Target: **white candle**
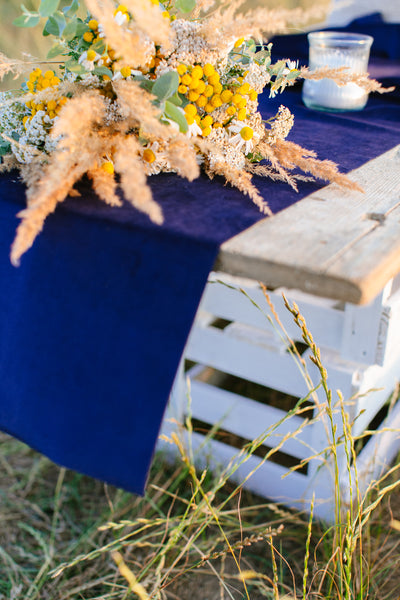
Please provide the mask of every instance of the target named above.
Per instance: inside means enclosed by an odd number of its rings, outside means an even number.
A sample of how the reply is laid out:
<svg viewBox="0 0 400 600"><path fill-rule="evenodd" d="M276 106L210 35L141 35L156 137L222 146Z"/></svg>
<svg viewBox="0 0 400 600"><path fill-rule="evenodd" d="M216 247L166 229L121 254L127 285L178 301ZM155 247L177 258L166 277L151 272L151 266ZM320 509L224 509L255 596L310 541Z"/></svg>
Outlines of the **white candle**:
<svg viewBox="0 0 400 600"><path fill-rule="evenodd" d="M349 33L331 32L315 32L308 35L310 47L309 65L311 70L323 67L336 68L344 66L349 68L353 73L365 73L368 65L369 52L373 39L369 36ZM359 110L364 108L368 98L368 94L365 90L353 83L343 86L339 86L333 81L329 79L317 80L305 80L303 88L303 100L307 107L319 109L337 111L352 110Z"/></svg>

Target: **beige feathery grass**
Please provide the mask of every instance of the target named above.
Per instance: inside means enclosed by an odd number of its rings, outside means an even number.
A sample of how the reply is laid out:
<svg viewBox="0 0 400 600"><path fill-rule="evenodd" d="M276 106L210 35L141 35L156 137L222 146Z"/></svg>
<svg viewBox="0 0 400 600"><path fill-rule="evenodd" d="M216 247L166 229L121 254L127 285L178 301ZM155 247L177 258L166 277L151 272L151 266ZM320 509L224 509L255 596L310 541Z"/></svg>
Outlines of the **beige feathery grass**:
<svg viewBox="0 0 400 600"><path fill-rule="evenodd" d="M21 255L31 247L36 237L42 230L46 217L55 210L57 204L64 200L77 181L95 166L98 159L104 151L104 144L102 138L92 134L92 125L99 125L104 117L105 111L104 101L96 92L92 91L83 96L70 100L64 108L53 130L54 137L61 136L58 148L44 166L38 163L37 170L32 169L32 164L25 174L25 180L28 185L27 194L28 206L17 215L23 220L18 227L15 239L11 249L11 263L18 266Z"/></svg>
<svg viewBox="0 0 400 600"><path fill-rule="evenodd" d="M196 159L196 151L193 145L187 137L182 135L172 140L171 140L166 149L168 160L171 166L180 176L192 181L200 176L200 168Z"/></svg>
<svg viewBox="0 0 400 600"><path fill-rule="evenodd" d="M124 136L120 135L114 142L115 146L114 158L116 169L121 176L121 186L124 192L125 197L134 207L148 215L152 221L160 225L162 224L164 220L160 206L153 200L151 191L147 183L146 175L139 157L141 147L139 141L133 136Z"/></svg>
<svg viewBox="0 0 400 600"><path fill-rule="evenodd" d="M273 215L267 203L252 182L252 175L244 170L235 168L228 164L226 161L221 160L213 163L212 172L208 171L209 176L212 178L214 174L223 176L230 184L240 190L244 194L248 196L259 209L261 213L269 216Z"/></svg>
<svg viewBox="0 0 400 600"><path fill-rule="evenodd" d="M134 65L137 67L146 65L150 60L153 49L141 43L145 40L142 40L141 31L132 32L127 26L121 27L116 23L113 17L114 16L115 6L112 0L85 0L88 9L91 13L103 27L105 38L108 43L119 58L121 65Z"/></svg>
<svg viewBox="0 0 400 600"><path fill-rule="evenodd" d="M18 77L22 73L26 72L29 67L25 61L16 59L10 59L4 54L0 52L0 81L7 75L11 73Z"/></svg>
<svg viewBox="0 0 400 600"><path fill-rule="evenodd" d="M326 7L316 4L310 9L297 8L293 9L273 9L257 8L246 14L241 14L240 9L242 4L241 0L237 0L230 3L224 3L208 17L204 21L204 35L214 44L218 46L229 40L252 36L259 40L268 39L274 35L296 31L307 24L313 18L323 18L326 14Z"/></svg>
<svg viewBox="0 0 400 600"><path fill-rule="evenodd" d="M135 17L134 28L128 23L122 27L117 24L114 19L115 5L112 0L85 0L89 10L103 27L105 38L118 57L119 64L138 67L147 65L155 51L154 43L164 44L166 48L170 48L172 31L169 26L169 22L164 18L158 6L144 0L131 0L126 3L132 11ZM153 43L149 43L150 38Z"/></svg>
<svg viewBox="0 0 400 600"><path fill-rule="evenodd" d="M279 163L275 157L273 151L270 146L266 144L265 146L264 157L270 162L271 166L248 162L246 169L249 173L263 177L267 177L274 181L281 181L291 186L293 190L298 191L296 180L298 178L289 173L279 165Z"/></svg>
<svg viewBox="0 0 400 600"><path fill-rule="evenodd" d="M305 173L309 173L321 180L337 184L343 188L351 190L363 192L363 189L355 182L345 175L339 172L338 165L330 160L317 160L315 152L305 149L299 145L286 140L277 140L275 144L271 147L275 157L278 162L283 168L291 170L298 167Z"/></svg>
<svg viewBox="0 0 400 600"><path fill-rule="evenodd" d="M170 48L173 35L173 30L171 30L169 18L163 15L158 5L153 3L148 0L124 0L124 4L135 18L135 27L139 27L142 31L152 39L156 45L161 45L167 50Z"/></svg>
<svg viewBox="0 0 400 600"><path fill-rule="evenodd" d="M147 92L135 81L115 81L113 86L124 120L120 127L127 131L131 127L140 127L144 136L148 136L165 140L169 139L177 133L175 129L166 125L160 121L161 114L160 109L153 104L154 96Z"/></svg>
<svg viewBox="0 0 400 600"><path fill-rule="evenodd" d="M384 88L381 83L374 79L370 78L368 73L354 73L347 67L340 67L336 68L324 67L310 71L307 67L302 67L300 71L300 77L304 79L315 80L321 80L327 78L333 80L339 86L344 86L350 83L354 83L368 92L377 92L381 94L394 91L395 87Z"/></svg>
<svg viewBox="0 0 400 600"><path fill-rule="evenodd" d="M87 176L91 179L93 188L96 194L106 203L111 206L122 206L122 202L116 192L118 186L113 173L109 173L100 166L96 166L87 172Z"/></svg>

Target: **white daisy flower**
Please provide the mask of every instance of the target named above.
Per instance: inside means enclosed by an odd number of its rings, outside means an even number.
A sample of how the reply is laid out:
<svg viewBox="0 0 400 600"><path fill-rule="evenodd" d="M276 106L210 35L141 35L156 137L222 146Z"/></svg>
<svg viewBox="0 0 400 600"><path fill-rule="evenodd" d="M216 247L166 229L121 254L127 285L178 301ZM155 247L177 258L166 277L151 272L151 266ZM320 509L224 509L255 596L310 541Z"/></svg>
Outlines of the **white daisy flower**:
<svg viewBox="0 0 400 600"><path fill-rule="evenodd" d="M164 149L158 141L154 141L143 149L142 154L142 158L144 162L146 169L147 175L152 175L160 173L162 171L166 172L171 171L171 167L166 153Z"/></svg>
<svg viewBox="0 0 400 600"><path fill-rule="evenodd" d="M127 14L120 11L119 11L115 14L114 19L114 20L117 24L117 25L121 26L128 22L129 19Z"/></svg>
<svg viewBox="0 0 400 600"><path fill-rule="evenodd" d="M288 75L290 72L298 69L298 61L287 60L286 67L283 71L282 74L284 75Z"/></svg>
<svg viewBox="0 0 400 600"><path fill-rule="evenodd" d="M89 50L84 52L83 52L78 61L78 63L82 65L85 69L89 71L93 71L96 66L99 62L102 63L102 59L101 55L97 53L93 50Z"/></svg>
<svg viewBox="0 0 400 600"><path fill-rule="evenodd" d="M190 138L192 137L201 136L202 136L202 130L195 120L192 124L188 125L188 131L186 132L186 136Z"/></svg>
<svg viewBox="0 0 400 600"><path fill-rule="evenodd" d="M252 150L254 145L254 130L250 127L242 124L244 122L234 121L229 125L229 132L235 134L228 139L230 143L235 145L237 149L244 151L245 155L249 154Z"/></svg>

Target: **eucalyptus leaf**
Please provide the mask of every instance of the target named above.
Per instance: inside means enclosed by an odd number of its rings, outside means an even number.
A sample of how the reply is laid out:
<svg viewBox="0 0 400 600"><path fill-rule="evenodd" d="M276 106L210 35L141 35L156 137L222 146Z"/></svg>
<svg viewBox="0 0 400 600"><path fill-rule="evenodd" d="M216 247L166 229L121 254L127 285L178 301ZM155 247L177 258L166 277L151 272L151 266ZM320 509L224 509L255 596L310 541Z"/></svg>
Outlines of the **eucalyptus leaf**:
<svg viewBox="0 0 400 600"><path fill-rule="evenodd" d="M62 33L63 38L67 40L69 40L73 39L76 35L77 28L78 24L78 22L76 18L74 18L69 21L66 25Z"/></svg>
<svg viewBox="0 0 400 600"><path fill-rule="evenodd" d="M43 35L52 35L60 38L66 26L66 21L64 16L61 12L57 12L48 18L43 31Z"/></svg>
<svg viewBox="0 0 400 600"><path fill-rule="evenodd" d="M258 60L263 60L270 57L270 53L266 50L261 50L255 53L255 58Z"/></svg>
<svg viewBox="0 0 400 600"><path fill-rule="evenodd" d="M139 81L140 83L140 87L151 93L154 86L154 82L145 78L142 76L137 75L134 78L135 81Z"/></svg>
<svg viewBox="0 0 400 600"><path fill-rule="evenodd" d="M101 55L103 54L106 48L106 46L103 40L101 39L96 42L97 43L92 44L90 48L96 52L97 53Z"/></svg>
<svg viewBox="0 0 400 600"><path fill-rule="evenodd" d="M0 157L7 155L11 151L11 147L9 143L6 147L6 145L0 145Z"/></svg>
<svg viewBox="0 0 400 600"><path fill-rule="evenodd" d="M79 19L78 19L76 31L76 36L80 37L81 36L87 31L88 31L88 28L86 24Z"/></svg>
<svg viewBox="0 0 400 600"><path fill-rule="evenodd" d="M55 44L49 51L47 55L47 59L51 59L62 54L67 51L66 47L62 44Z"/></svg>
<svg viewBox="0 0 400 600"><path fill-rule="evenodd" d="M37 26L40 20L40 16L28 15L30 14L25 14L18 17L13 21L13 25L20 27L26 28L33 27Z"/></svg>
<svg viewBox="0 0 400 600"><path fill-rule="evenodd" d="M192 11L195 7L196 5L196 0L176 0L175 4L175 8L179 10L180 12L184 13L188 13Z"/></svg>
<svg viewBox="0 0 400 600"><path fill-rule="evenodd" d="M179 74L175 71L169 71L156 80L152 89L152 93L157 97L160 102L174 95L177 91L179 84Z"/></svg>
<svg viewBox="0 0 400 600"><path fill-rule="evenodd" d="M39 8L39 12L42 17L48 17L52 15L57 11L59 4L60 0L41 0L41 2Z"/></svg>
<svg viewBox="0 0 400 600"><path fill-rule="evenodd" d="M0 133L0 156L3 156L10 152L11 146L9 141L3 139Z"/></svg>
<svg viewBox="0 0 400 600"><path fill-rule="evenodd" d="M79 8L79 1L77 0L73 0L71 4L72 5L67 6L62 9L62 11L64 14L64 15L69 17L75 15Z"/></svg>
<svg viewBox="0 0 400 600"><path fill-rule="evenodd" d="M169 101L170 102L177 106L181 106L182 104L182 98L177 94L179 93L176 93L168 99Z"/></svg>
<svg viewBox="0 0 400 600"><path fill-rule="evenodd" d="M97 68L96 66L92 72L97 75L101 76L105 75L109 77L110 77L111 80L113 76L113 72L111 70L104 66L98 66Z"/></svg>
<svg viewBox="0 0 400 600"><path fill-rule="evenodd" d="M188 124L185 117L183 110L179 108L174 104L168 100L165 103L164 112L165 116L177 123L181 132L185 134L188 130Z"/></svg>
<svg viewBox="0 0 400 600"><path fill-rule="evenodd" d="M74 59L71 59L65 63L65 68L69 71L76 74L82 74L86 73L86 69Z"/></svg>

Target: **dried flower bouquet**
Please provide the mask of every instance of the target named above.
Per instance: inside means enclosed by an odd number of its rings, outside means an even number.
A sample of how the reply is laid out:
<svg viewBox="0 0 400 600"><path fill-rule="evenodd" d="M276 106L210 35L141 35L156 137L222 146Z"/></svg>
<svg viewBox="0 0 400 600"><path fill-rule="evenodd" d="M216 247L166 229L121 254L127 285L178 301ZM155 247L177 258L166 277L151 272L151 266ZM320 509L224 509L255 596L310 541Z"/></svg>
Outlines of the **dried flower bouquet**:
<svg viewBox="0 0 400 600"><path fill-rule="evenodd" d="M3 170L18 167L27 186L27 208L20 212L21 221L11 252L11 261L15 266L42 229L46 217L70 194L77 195L73 185L87 173L98 196L110 205L120 206L115 172L127 200L157 223L163 223L163 215L146 182L149 175L170 171L191 180L199 176L201 167L211 177L219 174L250 197L264 214L270 214L268 206L251 181L252 173L283 180L296 189L296 177L291 172L296 167L313 176L349 187L355 187L331 161L318 161L314 153L286 140L293 123L293 115L282 105L274 118L264 122L258 110L258 95L268 86L271 97L301 77L321 77L321 73L311 74L288 59L271 64L271 45L258 48L255 42L308 21L310 14L300 10L257 10L247 16L237 13L241 2L215 6L213 0L140 0L128 0L119 5L112 0L85 0L89 14L83 18L78 0L60 9L60 0L41 0L37 13L25 8L14 24L30 28L44 22L43 34L56 39L41 69L29 62L30 73L19 91L2 93L0 101L0 150ZM27 69L26 63L1 57L0 72L20 72ZM336 72L328 74L345 83L349 78L348 73ZM379 84L366 80L360 83L379 91Z"/></svg>

